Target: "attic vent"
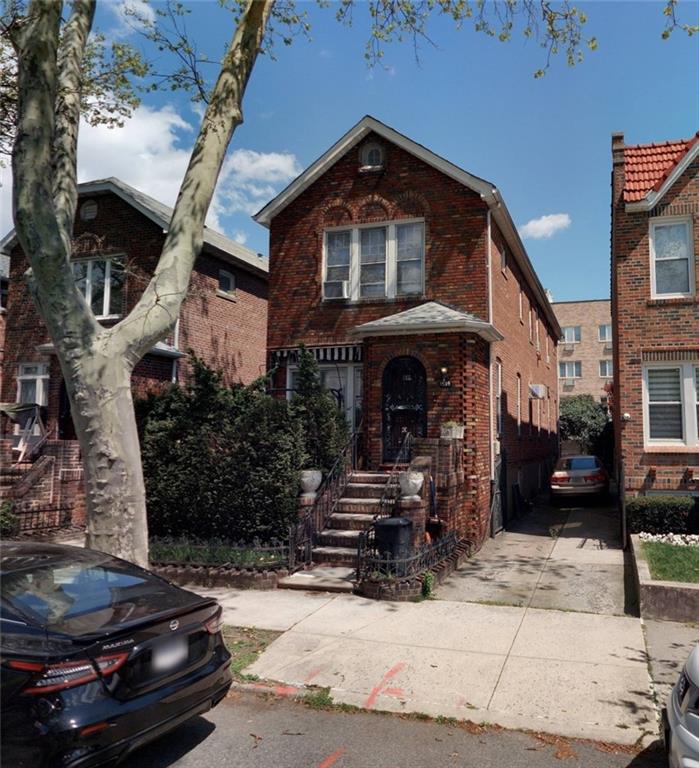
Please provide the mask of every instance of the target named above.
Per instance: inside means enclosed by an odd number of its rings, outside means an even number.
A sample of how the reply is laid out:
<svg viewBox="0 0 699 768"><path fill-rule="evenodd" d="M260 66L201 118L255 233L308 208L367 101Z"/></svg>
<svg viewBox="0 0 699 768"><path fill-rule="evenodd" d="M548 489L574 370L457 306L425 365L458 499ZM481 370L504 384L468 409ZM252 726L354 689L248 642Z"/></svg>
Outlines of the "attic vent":
<svg viewBox="0 0 699 768"><path fill-rule="evenodd" d="M97 215L98 207L96 201L92 200L88 200L82 204L79 211L80 219L84 221L87 221L95 219Z"/></svg>
<svg viewBox="0 0 699 768"><path fill-rule="evenodd" d="M384 165L384 153L382 148L377 142L368 142L362 146L360 153L360 171L369 171L382 169Z"/></svg>

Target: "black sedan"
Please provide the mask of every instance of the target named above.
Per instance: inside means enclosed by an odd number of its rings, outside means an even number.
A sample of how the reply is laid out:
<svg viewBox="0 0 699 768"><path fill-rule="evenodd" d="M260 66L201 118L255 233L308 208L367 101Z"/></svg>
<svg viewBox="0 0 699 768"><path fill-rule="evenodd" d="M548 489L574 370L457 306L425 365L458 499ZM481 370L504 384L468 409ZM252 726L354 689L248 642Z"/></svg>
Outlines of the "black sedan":
<svg viewBox="0 0 699 768"><path fill-rule="evenodd" d="M200 597L130 563L99 552L73 547L40 543L6 543L1 550L0 656L1 768L89 768L100 765L116 765L142 745L192 717L211 709L225 696L231 684L230 657L221 635L221 609L214 600ZM127 763L137 765L138 755L130 758Z"/></svg>

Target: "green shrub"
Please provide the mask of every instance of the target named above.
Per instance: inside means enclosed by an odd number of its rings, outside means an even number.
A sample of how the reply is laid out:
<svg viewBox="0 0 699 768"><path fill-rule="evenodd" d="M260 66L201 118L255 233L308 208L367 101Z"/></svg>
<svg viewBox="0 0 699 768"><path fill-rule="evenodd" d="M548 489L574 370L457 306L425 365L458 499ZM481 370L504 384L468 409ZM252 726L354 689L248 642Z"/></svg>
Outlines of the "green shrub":
<svg viewBox="0 0 699 768"><path fill-rule="evenodd" d="M304 439L305 460L304 469L320 469L326 472L331 468L349 437L346 419L332 393L325 390L321 387L318 365L312 353L302 347L299 354L297 386L291 400L292 412L300 424Z"/></svg>
<svg viewBox="0 0 699 768"><path fill-rule="evenodd" d="M13 536L17 534L19 529L19 520L13 511L13 503L9 500L5 500L0 505L0 536L5 537Z"/></svg>
<svg viewBox="0 0 699 768"><path fill-rule="evenodd" d="M688 496L655 495L651 496L639 496L628 499L626 503L627 522L630 533L646 532L651 533L691 533L699 528L699 513L696 508L695 498Z"/></svg>
<svg viewBox="0 0 699 768"><path fill-rule="evenodd" d="M192 383L186 388L174 387L139 404L138 416L142 434L142 453L150 533L155 536L192 537L199 539L223 539L247 542L287 538L289 525L296 520L300 470L304 454L301 428L286 400L271 397L264 393L264 379L246 387L225 388L219 375L195 358Z"/></svg>
<svg viewBox="0 0 699 768"><path fill-rule="evenodd" d="M594 450L605 430L611 430L607 426L609 421L606 411L602 405L590 394L561 397L559 411L560 439L579 441L583 451L588 452Z"/></svg>

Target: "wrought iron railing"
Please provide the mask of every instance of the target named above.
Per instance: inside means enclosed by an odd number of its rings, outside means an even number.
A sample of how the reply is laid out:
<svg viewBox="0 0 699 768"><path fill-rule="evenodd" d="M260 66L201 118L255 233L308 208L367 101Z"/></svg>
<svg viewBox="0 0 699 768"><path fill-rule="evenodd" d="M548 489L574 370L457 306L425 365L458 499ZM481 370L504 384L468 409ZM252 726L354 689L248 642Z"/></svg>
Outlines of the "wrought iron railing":
<svg viewBox="0 0 699 768"><path fill-rule="evenodd" d="M356 468L361 445L361 431L355 431L342 450L319 488L313 504L301 520L295 525L291 527L290 537L293 541L296 561L294 565L301 563L311 564L312 547L314 540L319 532L325 527L328 517L332 514L344 492L352 472Z"/></svg>
<svg viewBox="0 0 699 768"><path fill-rule="evenodd" d="M431 543L425 545L412 554L406 557L395 557L390 553L377 551L375 544L369 542L358 558L357 581L375 576L376 578L389 577L400 579L419 575L429 570L450 556L455 552L458 542L455 530L450 532Z"/></svg>

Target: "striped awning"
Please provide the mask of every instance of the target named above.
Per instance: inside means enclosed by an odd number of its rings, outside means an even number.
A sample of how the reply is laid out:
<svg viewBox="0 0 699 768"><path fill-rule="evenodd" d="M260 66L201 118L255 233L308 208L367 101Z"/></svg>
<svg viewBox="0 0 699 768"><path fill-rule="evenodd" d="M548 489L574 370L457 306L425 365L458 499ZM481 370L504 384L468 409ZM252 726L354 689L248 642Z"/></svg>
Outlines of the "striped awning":
<svg viewBox="0 0 699 768"><path fill-rule="evenodd" d="M363 358L363 349L362 345L343 345L339 346L330 346L306 347L306 349L314 355L316 360L319 364L326 363L361 363ZM273 367L283 364L296 364L298 361L299 347L295 347L270 351L270 362Z"/></svg>

